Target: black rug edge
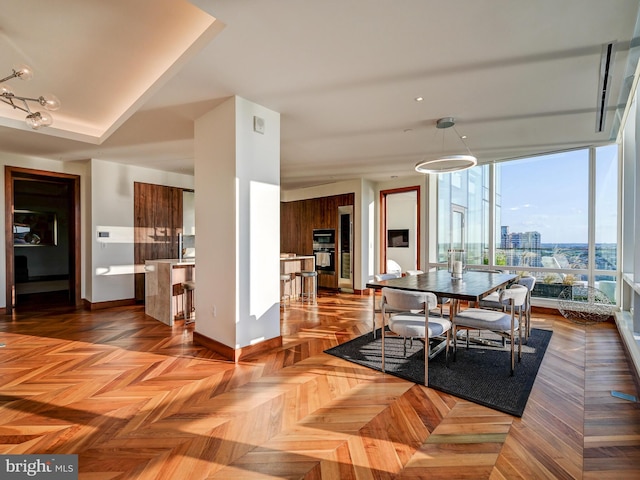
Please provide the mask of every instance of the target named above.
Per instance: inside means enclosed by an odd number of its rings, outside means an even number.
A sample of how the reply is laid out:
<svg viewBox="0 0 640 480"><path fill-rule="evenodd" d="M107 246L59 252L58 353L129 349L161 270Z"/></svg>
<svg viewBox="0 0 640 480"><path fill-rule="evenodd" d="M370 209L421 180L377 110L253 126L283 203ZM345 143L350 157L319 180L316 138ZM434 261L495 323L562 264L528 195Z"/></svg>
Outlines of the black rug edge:
<svg viewBox="0 0 640 480"><path fill-rule="evenodd" d="M553 332L552 330L531 328L547 337L546 341L536 350L536 355L540 358L537 367L525 384L522 392L518 401L518 405L522 404L522 408L512 409L508 407L500 407L481 400L469 398L457 392L454 392L444 387L429 384L428 387L473 403L518 417L522 417L529 397L550 342ZM357 341L362 341L364 337L372 336L371 332L360 336L337 345L326 350L323 352L338 358L381 372L381 368L376 368L355 359L347 358L334 352L339 348ZM423 384L408 376L400 373L390 371L386 371L385 373L423 386ZM376 333L377 337L380 336L380 328ZM518 368L516 362L516 369Z"/></svg>

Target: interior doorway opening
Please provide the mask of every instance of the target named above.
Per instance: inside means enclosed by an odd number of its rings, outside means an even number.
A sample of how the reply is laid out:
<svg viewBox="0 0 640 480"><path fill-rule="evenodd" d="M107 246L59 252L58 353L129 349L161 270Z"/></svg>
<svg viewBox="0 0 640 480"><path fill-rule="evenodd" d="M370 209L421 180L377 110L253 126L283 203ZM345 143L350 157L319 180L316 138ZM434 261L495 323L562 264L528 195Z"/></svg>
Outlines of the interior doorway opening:
<svg viewBox="0 0 640 480"><path fill-rule="evenodd" d="M421 249L420 227L421 223L420 202L420 186L413 186L395 189L380 191L381 218L380 245L380 273L402 273L413 270L419 270L421 263L420 255Z"/></svg>
<svg viewBox="0 0 640 480"><path fill-rule="evenodd" d="M80 217L79 196L80 176L7 166L5 171L6 313L11 314L15 308L30 309L53 305L81 305L80 270Z"/></svg>
<svg viewBox="0 0 640 480"><path fill-rule="evenodd" d="M466 250L466 208L462 206L453 204L451 208L450 243L450 248L457 250Z"/></svg>

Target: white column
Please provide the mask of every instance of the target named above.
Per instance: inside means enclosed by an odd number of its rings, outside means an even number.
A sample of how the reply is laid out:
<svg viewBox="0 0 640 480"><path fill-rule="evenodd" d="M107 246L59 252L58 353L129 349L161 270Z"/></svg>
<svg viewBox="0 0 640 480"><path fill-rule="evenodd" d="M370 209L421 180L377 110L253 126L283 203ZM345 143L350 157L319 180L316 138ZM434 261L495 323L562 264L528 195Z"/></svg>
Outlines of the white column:
<svg viewBox="0 0 640 480"><path fill-rule="evenodd" d="M280 216L280 115L239 97L232 97L196 121L195 128L195 199L196 235L196 332L234 349L238 349L277 337L280 333L279 284Z"/></svg>

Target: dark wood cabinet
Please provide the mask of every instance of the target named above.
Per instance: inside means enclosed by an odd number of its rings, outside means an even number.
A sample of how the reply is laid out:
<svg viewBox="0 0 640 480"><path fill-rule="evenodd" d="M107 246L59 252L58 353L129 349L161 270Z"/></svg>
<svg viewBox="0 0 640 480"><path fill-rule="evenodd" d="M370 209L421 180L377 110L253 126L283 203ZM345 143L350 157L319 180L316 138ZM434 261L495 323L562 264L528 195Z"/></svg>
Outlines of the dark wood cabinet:
<svg viewBox="0 0 640 480"><path fill-rule="evenodd" d="M286 202L281 202L280 212L281 244L281 253L294 253L302 255L313 255L313 229L333 229L338 232L338 207L342 206L353 205L355 200L355 193ZM318 287L333 289L338 289L338 275L320 274L318 278Z"/></svg>
<svg viewBox="0 0 640 480"><path fill-rule="evenodd" d="M178 234L182 233L183 223L183 188L134 182L134 261L136 266L135 283L135 300L143 303L145 296L145 282L144 273L140 273L145 264L145 260L166 259L178 258Z"/></svg>

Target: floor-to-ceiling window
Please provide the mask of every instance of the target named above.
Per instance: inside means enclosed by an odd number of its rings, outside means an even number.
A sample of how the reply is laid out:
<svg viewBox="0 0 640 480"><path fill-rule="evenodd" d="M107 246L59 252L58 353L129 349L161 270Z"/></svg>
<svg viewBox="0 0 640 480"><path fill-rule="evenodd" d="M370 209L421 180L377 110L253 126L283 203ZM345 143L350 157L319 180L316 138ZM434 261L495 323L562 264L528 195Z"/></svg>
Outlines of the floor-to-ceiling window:
<svg viewBox="0 0 640 480"><path fill-rule="evenodd" d="M489 243L489 188L488 184L489 166L482 166L472 169L439 176L438 183L438 262L447 262L447 251L451 248L465 248L467 265L479 265L487 263L486 258Z"/></svg>
<svg viewBox="0 0 640 480"><path fill-rule="evenodd" d="M449 232L455 218L451 209L460 205L466 208L466 249L468 253L468 265L484 265L488 268L499 268L522 274L532 274L539 280L535 296L555 299L564 286L580 284L599 287L615 302L619 277L617 265L618 225L618 156L616 144L603 147L582 149L480 166L466 171L440 175L438 181L438 263L445 262L445 254L451 243ZM489 232L494 232L494 238L489 239Z"/></svg>
<svg viewBox="0 0 640 480"><path fill-rule="evenodd" d="M616 144L595 149L595 179L594 206L595 212L594 217L594 262L593 267L595 284L616 304L619 296L617 287L619 278L618 271L618 260L621 253L618 248L619 240L619 214L618 209L619 201L618 188L619 170L618 149Z"/></svg>
<svg viewBox="0 0 640 480"><path fill-rule="evenodd" d="M500 240L496 240L495 265L515 267L515 271L535 275L539 285L534 295L556 298L564 286L587 281L588 263L589 150L578 150L501 163L495 166L496 174L500 179L501 211L496 216L496 225L500 230ZM554 271L536 271L535 268L546 268Z"/></svg>

